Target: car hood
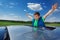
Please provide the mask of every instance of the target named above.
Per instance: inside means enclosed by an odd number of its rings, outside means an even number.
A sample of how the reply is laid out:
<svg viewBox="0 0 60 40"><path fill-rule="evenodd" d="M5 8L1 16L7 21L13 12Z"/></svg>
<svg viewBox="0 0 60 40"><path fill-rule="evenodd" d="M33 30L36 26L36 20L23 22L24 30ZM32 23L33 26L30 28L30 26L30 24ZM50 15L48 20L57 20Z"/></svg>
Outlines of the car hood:
<svg viewBox="0 0 60 40"><path fill-rule="evenodd" d="M10 38L10 40L60 40L60 28L59 27L55 27L57 28L53 30L40 30L37 32L33 32L32 29L34 28L27 26L9 26L7 27Z"/></svg>

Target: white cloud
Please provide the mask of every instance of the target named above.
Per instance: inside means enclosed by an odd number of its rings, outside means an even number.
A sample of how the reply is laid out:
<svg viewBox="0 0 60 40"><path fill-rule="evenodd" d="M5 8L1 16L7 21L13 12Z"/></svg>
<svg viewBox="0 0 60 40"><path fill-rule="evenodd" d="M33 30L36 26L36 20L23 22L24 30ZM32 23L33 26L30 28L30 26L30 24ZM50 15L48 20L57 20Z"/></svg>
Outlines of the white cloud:
<svg viewBox="0 0 60 40"><path fill-rule="evenodd" d="M56 22L56 20L57 22L56 17L51 17L45 21L50 22Z"/></svg>
<svg viewBox="0 0 60 40"><path fill-rule="evenodd" d="M14 8L16 6L12 5L6 5L5 8Z"/></svg>
<svg viewBox="0 0 60 40"><path fill-rule="evenodd" d="M25 9L24 11L26 11Z"/></svg>
<svg viewBox="0 0 60 40"><path fill-rule="evenodd" d="M15 5L15 3L11 2L12 3L8 3L11 5Z"/></svg>
<svg viewBox="0 0 60 40"><path fill-rule="evenodd" d="M9 8L14 8L14 6L9 6Z"/></svg>
<svg viewBox="0 0 60 40"><path fill-rule="evenodd" d="M45 21L47 22L60 22L60 19L56 19L58 18L54 16L55 17L50 17L50 18Z"/></svg>
<svg viewBox="0 0 60 40"><path fill-rule="evenodd" d="M2 12L0 15L0 20L9 20L20 21L30 21L30 19L29 18L24 16L18 15L16 13L10 12L12 13L4 14L4 16Z"/></svg>
<svg viewBox="0 0 60 40"><path fill-rule="evenodd" d="M9 8L13 8L17 6L16 5L19 3L10 2L8 6Z"/></svg>
<svg viewBox="0 0 60 40"><path fill-rule="evenodd" d="M35 11L39 11L43 9L41 6L41 4L35 3L26 3L28 4L27 7L30 8L30 9Z"/></svg>
<svg viewBox="0 0 60 40"><path fill-rule="evenodd" d="M24 12L26 12L28 11L24 9Z"/></svg>
<svg viewBox="0 0 60 40"><path fill-rule="evenodd" d="M8 14L11 15L12 15L12 16L16 14L12 13Z"/></svg>
<svg viewBox="0 0 60 40"><path fill-rule="evenodd" d="M18 3L10 2L8 3L7 3L3 6L6 8L15 8Z"/></svg>
<svg viewBox="0 0 60 40"><path fill-rule="evenodd" d="M8 15L2 15L0 16L0 20L10 20L21 21L21 16L17 16L12 14L14 16Z"/></svg>
<svg viewBox="0 0 60 40"><path fill-rule="evenodd" d="M30 21L30 19L19 16L12 13L10 14L4 15L0 15L0 20L9 20L20 21Z"/></svg>
<svg viewBox="0 0 60 40"><path fill-rule="evenodd" d="M15 2L9 2L9 5L17 5L18 3L17 2L13 3Z"/></svg>
<svg viewBox="0 0 60 40"><path fill-rule="evenodd" d="M7 8L14 8L19 4L16 2L12 2L6 3L0 2L0 7Z"/></svg>

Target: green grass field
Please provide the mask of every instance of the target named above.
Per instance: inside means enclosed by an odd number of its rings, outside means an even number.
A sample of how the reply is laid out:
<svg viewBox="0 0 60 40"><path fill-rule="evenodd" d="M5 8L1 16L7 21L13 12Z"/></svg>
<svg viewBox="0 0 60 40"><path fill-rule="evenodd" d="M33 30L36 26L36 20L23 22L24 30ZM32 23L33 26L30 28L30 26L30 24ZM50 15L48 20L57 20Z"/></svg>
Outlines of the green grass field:
<svg viewBox="0 0 60 40"><path fill-rule="evenodd" d="M10 22L6 21L8 22L2 21L0 21L0 26L4 26L15 25L31 25L31 23L27 23L21 22L23 23L19 22ZM60 23L49 23L51 24L47 23L46 22L46 26L60 26Z"/></svg>
<svg viewBox="0 0 60 40"><path fill-rule="evenodd" d="M48 26L60 26L60 24L56 23L53 23L49 24L45 24Z"/></svg>

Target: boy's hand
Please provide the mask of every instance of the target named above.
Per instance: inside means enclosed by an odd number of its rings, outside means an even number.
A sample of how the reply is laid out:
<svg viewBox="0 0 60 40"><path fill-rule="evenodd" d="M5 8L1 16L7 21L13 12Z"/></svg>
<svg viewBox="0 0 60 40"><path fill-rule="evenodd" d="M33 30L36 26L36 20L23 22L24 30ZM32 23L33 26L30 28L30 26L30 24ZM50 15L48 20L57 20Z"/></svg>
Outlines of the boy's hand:
<svg viewBox="0 0 60 40"><path fill-rule="evenodd" d="M57 3L53 5L52 8L54 11L56 9L58 4Z"/></svg>

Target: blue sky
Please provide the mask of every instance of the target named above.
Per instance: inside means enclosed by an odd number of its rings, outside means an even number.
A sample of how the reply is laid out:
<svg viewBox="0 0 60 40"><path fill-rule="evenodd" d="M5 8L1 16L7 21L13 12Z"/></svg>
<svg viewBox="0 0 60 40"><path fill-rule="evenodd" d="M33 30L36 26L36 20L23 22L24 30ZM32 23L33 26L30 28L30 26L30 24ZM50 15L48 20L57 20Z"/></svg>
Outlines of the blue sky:
<svg viewBox="0 0 60 40"><path fill-rule="evenodd" d="M30 21L30 19L24 14L26 14L25 10L26 11L31 15L35 14L33 13L37 11L40 12L41 16L45 15L52 7L52 6L54 3L58 3L58 8L52 13L54 14L49 15L46 19L47 22L60 22L60 1L58 0L0 0L0 20L12 20L25 21Z"/></svg>

